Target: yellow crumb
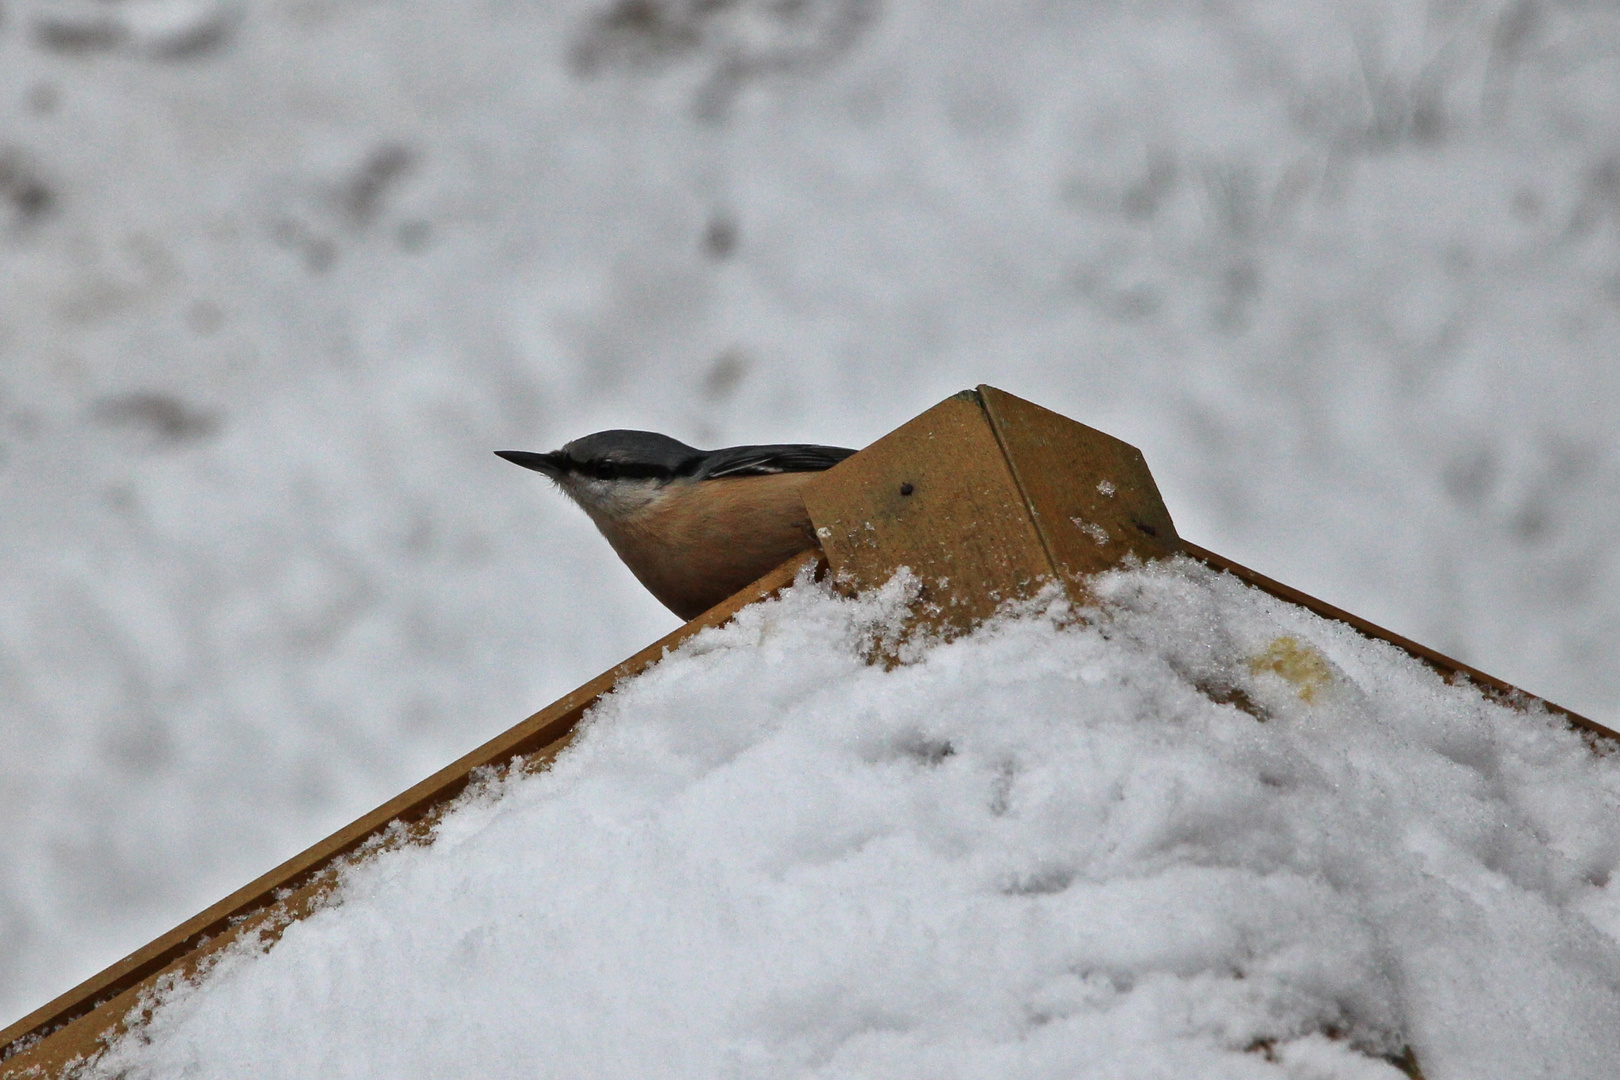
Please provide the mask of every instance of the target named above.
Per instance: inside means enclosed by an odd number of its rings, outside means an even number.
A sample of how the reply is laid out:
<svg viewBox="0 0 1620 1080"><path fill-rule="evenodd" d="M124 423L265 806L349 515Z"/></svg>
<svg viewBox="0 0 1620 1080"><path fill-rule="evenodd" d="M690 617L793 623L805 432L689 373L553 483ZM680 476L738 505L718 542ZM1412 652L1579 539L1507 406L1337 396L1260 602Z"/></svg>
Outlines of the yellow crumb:
<svg viewBox="0 0 1620 1080"><path fill-rule="evenodd" d="M1312 703L1318 693L1332 682L1332 671L1326 659L1314 648L1290 636L1281 636L1272 642L1263 654L1250 660L1249 666L1252 673L1273 672L1296 687L1299 697L1307 703Z"/></svg>

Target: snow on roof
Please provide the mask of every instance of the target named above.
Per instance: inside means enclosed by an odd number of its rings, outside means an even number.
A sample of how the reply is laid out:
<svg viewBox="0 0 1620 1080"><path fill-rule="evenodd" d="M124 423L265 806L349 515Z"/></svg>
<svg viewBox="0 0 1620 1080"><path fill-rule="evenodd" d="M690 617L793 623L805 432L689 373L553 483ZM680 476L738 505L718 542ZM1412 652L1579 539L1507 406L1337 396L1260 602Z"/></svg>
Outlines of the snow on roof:
<svg viewBox="0 0 1620 1080"><path fill-rule="evenodd" d="M1407 655L1180 559L1097 579L1103 609L1078 614L1059 601L1029 606L888 670L865 659L904 605L903 586L857 601L807 582L698 638L603 701L550 772L485 783L446 818L432 847L395 850L352 869L333 905L292 926L270 952L232 951L200 985L174 988L141 1033L116 1045L97 1072L127 1076L645 1077L1401 1077L1389 1059L1411 1046L1427 1078L1611 1077L1620 1055L1620 905L1611 877L1620 858L1620 758L1598 755L1550 715L1515 712L1443 680Z"/></svg>

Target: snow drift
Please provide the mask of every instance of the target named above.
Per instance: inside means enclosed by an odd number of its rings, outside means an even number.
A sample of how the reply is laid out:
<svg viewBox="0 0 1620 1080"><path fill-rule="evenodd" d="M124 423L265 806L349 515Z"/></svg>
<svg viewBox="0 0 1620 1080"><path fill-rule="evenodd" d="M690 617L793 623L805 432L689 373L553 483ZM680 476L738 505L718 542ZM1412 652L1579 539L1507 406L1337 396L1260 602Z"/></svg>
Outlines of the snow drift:
<svg viewBox="0 0 1620 1080"><path fill-rule="evenodd" d="M264 952L243 942L196 984L170 988L149 1025L97 1064L102 1076L1127 1077L1401 1077L1392 1060L1410 1046L1427 1078L1612 1077L1620 1052L1620 906L1611 877L1620 857L1620 765L1542 712L1517 713L1443 680L1407 655L1180 559L1100 577L1093 611L1052 599L1007 612L966 638L919 648L891 671L864 659L904 611L905 584L849 601L808 580L697 638L601 702L548 773L486 781L445 818L432 847L394 851L352 868L331 903Z"/></svg>

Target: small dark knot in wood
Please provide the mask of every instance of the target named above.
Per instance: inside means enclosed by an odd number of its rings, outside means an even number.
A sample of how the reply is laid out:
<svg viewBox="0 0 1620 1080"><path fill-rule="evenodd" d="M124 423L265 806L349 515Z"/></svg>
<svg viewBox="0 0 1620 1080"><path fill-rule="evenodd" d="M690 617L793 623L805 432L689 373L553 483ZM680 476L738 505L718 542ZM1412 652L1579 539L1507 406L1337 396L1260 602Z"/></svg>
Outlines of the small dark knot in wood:
<svg viewBox="0 0 1620 1080"><path fill-rule="evenodd" d="M1138 521L1134 523L1139 530L1150 537L1157 537L1157 531L1156 527L1147 523Z"/></svg>

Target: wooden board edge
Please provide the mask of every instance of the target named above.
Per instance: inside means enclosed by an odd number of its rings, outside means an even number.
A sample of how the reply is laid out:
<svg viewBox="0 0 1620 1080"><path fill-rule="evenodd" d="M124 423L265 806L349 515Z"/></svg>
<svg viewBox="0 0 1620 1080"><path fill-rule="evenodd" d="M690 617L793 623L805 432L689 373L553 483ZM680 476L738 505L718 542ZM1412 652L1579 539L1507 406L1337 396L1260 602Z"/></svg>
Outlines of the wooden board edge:
<svg viewBox="0 0 1620 1080"><path fill-rule="evenodd" d="M996 406L996 395L1013 396L987 384L980 384L971 391L964 391L963 394L971 393L983 414L1000 452L1054 580L1068 588L1071 583L1065 580L1061 568L1061 561L1055 554L1044 522L1036 511L1030 492L1022 474L1022 464L1009 449L1005 431L1005 420Z"/></svg>
<svg viewBox="0 0 1620 1080"><path fill-rule="evenodd" d="M501 765L526 754L559 749L586 710L620 681L654 665L673 649L705 629L725 624L747 605L771 597L792 583L803 569L823 565L820 549L812 549L788 561L746 588L370 812L278 866L158 938L0 1031L0 1077L9 1076L8 1059L94 1012L126 990L182 960L188 954L274 902L278 893L294 890L398 821L408 823L461 794L477 769Z"/></svg>
<svg viewBox="0 0 1620 1080"><path fill-rule="evenodd" d="M1281 599L1305 608L1323 617L1350 625L1364 636L1394 645L1437 670L1450 681L1465 679L1485 691L1490 698L1521 709L1530 704L1539 704L1563 718L1575 729L1612 742L1620 749L1620 732L1524 690L1310 595L1286 585L1214 552L1182 539L1182 550L1190 557Z"/></svg>
<svg viewBox="0 0 1620 1080"><path fill-rule="evenodd" d="M407 829L385 833L380 844L330 862L323 869L305 877L298 887L277 890L272 901L233 920L224 932L201 940L167 965L99 1002L96 1007L36 1041L19 1042L17 1052L0 1062L0 1080L36 1080L77 1076L82 1065L94 1062L113 1040L151 1019L165 983L195 981L228 948L251 934L259 951L268 951L291 925L317 912L343 880L344 866L406 845L431 843L433 825L456 804L453 799L439 804ZM512 762L508 767L539 772L572 742L577 726L553 742Z"/></svg>

